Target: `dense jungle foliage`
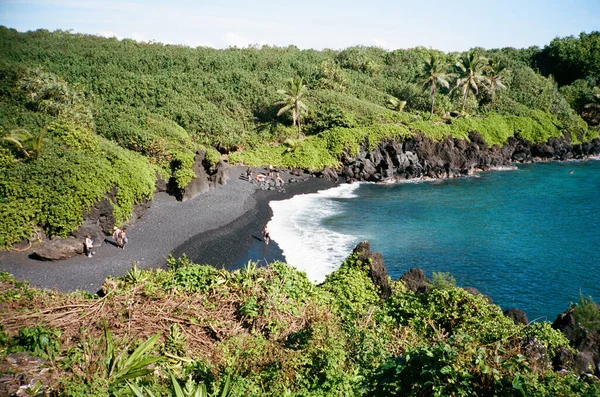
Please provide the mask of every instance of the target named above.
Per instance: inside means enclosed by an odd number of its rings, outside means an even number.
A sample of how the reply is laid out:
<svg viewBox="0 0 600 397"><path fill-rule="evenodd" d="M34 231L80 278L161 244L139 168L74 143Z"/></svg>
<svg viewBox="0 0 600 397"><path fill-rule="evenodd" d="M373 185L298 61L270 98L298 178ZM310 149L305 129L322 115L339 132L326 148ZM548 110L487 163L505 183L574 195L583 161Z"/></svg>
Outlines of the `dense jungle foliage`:
<svg viewBox="0 0 600 397"><path fill-rule="evenodd" d="M38 367L51 368L29 392L66 396L202 396L209 394L215 396L476 396L598 396L600 383L595 377L577 377L568 372L557 372L550 363L560 349L572 350L567 339L547 323L516 324L485 298L455 287L449 274L437 275L427 293L412 293L400 281L392 282L392 295L384 300L369 277L369 261L354 253L320 285L312 285L305 274L279 261L260 269L253 263L233 272L192 264L185 257L169 260L169 270L142 271L134 266L125 277L105 280L103 297L81 293L67 294L33 289L3 273L0 283L0 355L27 352L44 360ZM600 320L600 310L594 304L586 309L585 319Z"/></svg>
<svg viewBox="0 0 600 397"><path fill-rule="evenodd" d="M183 189L194 176L191 168L196 150L205 149L214 163L221 154L230 154L229 161L257 165L270 164L295 168L316 169L338 166L342 151L354 152L367 142L373 146L383 139L421 134L437 139L450 136L466 138L469 131L478 130L489 144L501 144L516 133L533 142L544 142L550 137L568 136L574 143L596 138L600 121L599 60L600 33L594 32L577 37L557 38L544 48L477 50L448 54L425 48L389 51L372 47L352 47L341 50L301 50L295 47L193 48L41 30L23 33L0 26L0 186L0 249L43 232L48 236L66 236L78 227L91 205L106 196L113 202L116 224L127 223L133 204L152 198L156 173Z"/></svg>

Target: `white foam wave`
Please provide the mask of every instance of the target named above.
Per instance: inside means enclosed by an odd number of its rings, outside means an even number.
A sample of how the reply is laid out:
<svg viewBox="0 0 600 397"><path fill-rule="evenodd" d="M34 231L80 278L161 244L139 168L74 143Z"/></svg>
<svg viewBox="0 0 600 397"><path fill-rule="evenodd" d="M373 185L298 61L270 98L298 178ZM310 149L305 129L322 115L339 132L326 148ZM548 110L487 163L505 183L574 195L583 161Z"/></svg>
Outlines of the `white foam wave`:
<svg viewBox="0 0 600 397"><path fill-rule="evenodd" d="M490 170L493 171L511 171L518 170L518 167L515 165L506 165L508 166L503 166L491 167Z"/></svg>
<svg viewBox="0 0 600 397"><path fill-rule="evenodd" d="M288 200L276 201L271 201L270 205L273 211L273 217L269 223L270 236L280 247L287 263L305 272L310 280L317 283L322 282L327 274L338 268L360 239L356 236L341 233L332 231L323 226L323 220L340 213L341 209L339 200L350 199L357 196L353 192L358 188L359 184L345 184L334 188L311 194L298 195Z"/></svg>

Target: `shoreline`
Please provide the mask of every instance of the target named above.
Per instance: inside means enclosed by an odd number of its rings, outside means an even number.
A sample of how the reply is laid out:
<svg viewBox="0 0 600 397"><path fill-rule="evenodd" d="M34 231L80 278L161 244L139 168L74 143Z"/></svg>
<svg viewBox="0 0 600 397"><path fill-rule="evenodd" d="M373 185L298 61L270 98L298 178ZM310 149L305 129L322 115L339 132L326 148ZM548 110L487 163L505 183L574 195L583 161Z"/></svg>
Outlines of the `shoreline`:
<svg viewBox="0 0 600 397"><path fill-rule="evenodd" d="M94 241L94 256L89 258L81 254L62 261L42 261L30 258L31 249L23 252L0 251L0 270L11 274L19 281L28 280L33 287L70 292L81 290L94 293L100 290L106 276L124 276L135 262L140 269L166 268L166 259L171 253L176 258L184 253L195 263L234 270L238 261L248 254L248 250L258 241L268 249L270 262L277 259L282 260L284 256L276 243L272 242L267 246L262 241L262 228L273 217L269 204L270 200L283 200L298 194L311 193L332 187L338 183L305 174L292 184L287 181L294 176L287 171L281 174L286 181L285 192L263 191L256 185L238 178L247 168L242 166L228 166L229 182L188 201L180 202L163 193L156 193L150 208L136 223L127 228L129 243L123 251L110 243L109 235L103 242ZM260 172L263 168L255 168Z"/></svg>
<svg viewBox="0 0 600 397"><path fill-rule="evenodd" d="M297 178L287 170L280 172L286 183L286 192L262 191L259 186L238 178L246 170L246 166L228 166L229 182L205 193L192 200L180 202L164 193L155 194L151 207L136 223L127 229L130 240L126 250L121 250L113 246L108 235L103 242L94 242L96 254L91 258L80 255L62 261L42 261L30 258L31 249L24 252L0 251L0 270L11 274L19 281L28 280L32 286L47 289L55 289L65 292L81 290L94 293L99 291L106 277L125 275L135 262L140 269L166 268L166 260L170 254L177 258L185 253L192 262L226 269L231 271L241 267L249 260L255 261L262 265L278 260L285 261L282 250L274 240L267 246L262 240L262 229L273 215L269 202L275 200L284 200L300 194L313 193L346 183L341 180L333 181L307 174ZM391 183L415 182L414 178ZM255 171L263 172L265 168L253 167ZM298 182L288 183L293 176ZM599 158L591 157L580 161Z"/></svg>

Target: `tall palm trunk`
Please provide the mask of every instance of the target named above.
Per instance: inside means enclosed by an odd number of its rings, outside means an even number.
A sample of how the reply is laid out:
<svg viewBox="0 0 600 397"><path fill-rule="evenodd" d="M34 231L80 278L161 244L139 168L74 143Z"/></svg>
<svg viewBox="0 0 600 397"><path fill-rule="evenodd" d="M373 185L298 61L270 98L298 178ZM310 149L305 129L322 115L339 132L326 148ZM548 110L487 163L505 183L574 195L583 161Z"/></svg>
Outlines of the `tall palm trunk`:
<svg viewBox="0 0 600 397"><path fill-rule="evenodd" d="M430 119L433 115L434 111L435 100L436 86L436 82L434 82L432 83L431 92L431 108Z"/></svg>

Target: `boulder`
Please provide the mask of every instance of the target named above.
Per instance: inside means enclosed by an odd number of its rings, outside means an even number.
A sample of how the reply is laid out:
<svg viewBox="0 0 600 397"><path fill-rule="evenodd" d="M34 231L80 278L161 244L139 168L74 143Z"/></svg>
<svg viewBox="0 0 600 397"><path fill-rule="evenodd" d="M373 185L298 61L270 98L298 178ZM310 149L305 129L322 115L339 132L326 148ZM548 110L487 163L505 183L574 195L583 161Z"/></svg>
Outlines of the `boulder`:
<svg viewBox="0 0 600 397"><path fill-rule="evenodd" d="M215 173L211 176L211 180L213 181L215 188L217 184L218 185L226 185L229 181L228 166L221 158L217 164L215 168Z"/></svg>
<svg viewBox="0 0 600 397"><path fill-rule="evenodd" d="M89 220L86 220L83 225L73 232L72 236L79 241L85 241L86 236L90 235L95 244L99 245L103 242L105 238L105 234L101 227L98 223L93 223Z"/></svg>
<svg viewBox="0 0 600 397"><path fill-rule="evenodd" d="M515 324L520 324L527 325L529 324L528 319L526 313L522 310L518 308L511 308L509 309L508 309L503 312L504 316L508 317L508 318L512 319Z"/></svg>
<svg viewBox="0 0 600 397"><path fill-rule="evenodd" d="M205 158L205 151L198 151L194 159L194 164L192 169L196 176L184 188L180 190L176 185L174 178L169 181L169 190L179 201L184 201L193 199L206 192L210 189L210 184L207 171L204 166Z"/></svg>
<svg viewBox="0 0 600 397"><path fill-rule="evenodd" d="M155 183L155 192L167 192L168 188L167 181L161 177L158 173L155 173L156 180Z"/></svg>
<svg viewBox="0 0 600 397"><path fill-rule="evenodd" d="M591 351L581 351L576 354L573 360L572 369L575 373L579 375L590 374L594 374L597 370L595 356Z"/></svg>
<svg viewBox="0 0 600 397"><path fill-rule="evenodd" d="M34 258L44 260L57 260L68 259L76 255L84 254L84 241L81 239L77 239L73 237L66 238L68 239L55 238L42 244L41 246L36 247L32 255ZM94 241L94 245L98 245L102 242Z"/></svg>
<svg viewBox="0 0 600 397"><path fill-rule="evenodd" d="M372 253L370 249L370 245L368 241L361 242L354 248L353 253L358 253L360 261L369 265L369 270L368 274L373 284L377 287L378 293L381 299L387 299L391 294L391 287L386 267L385 267L381 253Z"/></svg>
<svg viewBox="0 0 600 397"><path fill-rule="evenodd" d="M568 347L564 346L560 346L557 350L552 362L555 371L559 371L568 370L573 367L574 354L572 352Z"/></svg>
<svg viewBox="0 0 600 397"><path fill-rule="evenodd" d="M114 187L105 197L90 208L84 216L84 225L88 226L91 225L98 225L105 234L110 234L115 223L115 219L113 213L113 203L116 199L116 187ZM94 233L86 233L90 235Z"/></svg>
<svg viewBox="0 0 600 397"><path fill-rule="evenodd" d="M425 293L429 292L431 281L426 277L421 269L417 268L411 268L410 270L402 275L400 279L404 284L407 289L413 292L418 293Z"/></svg>

